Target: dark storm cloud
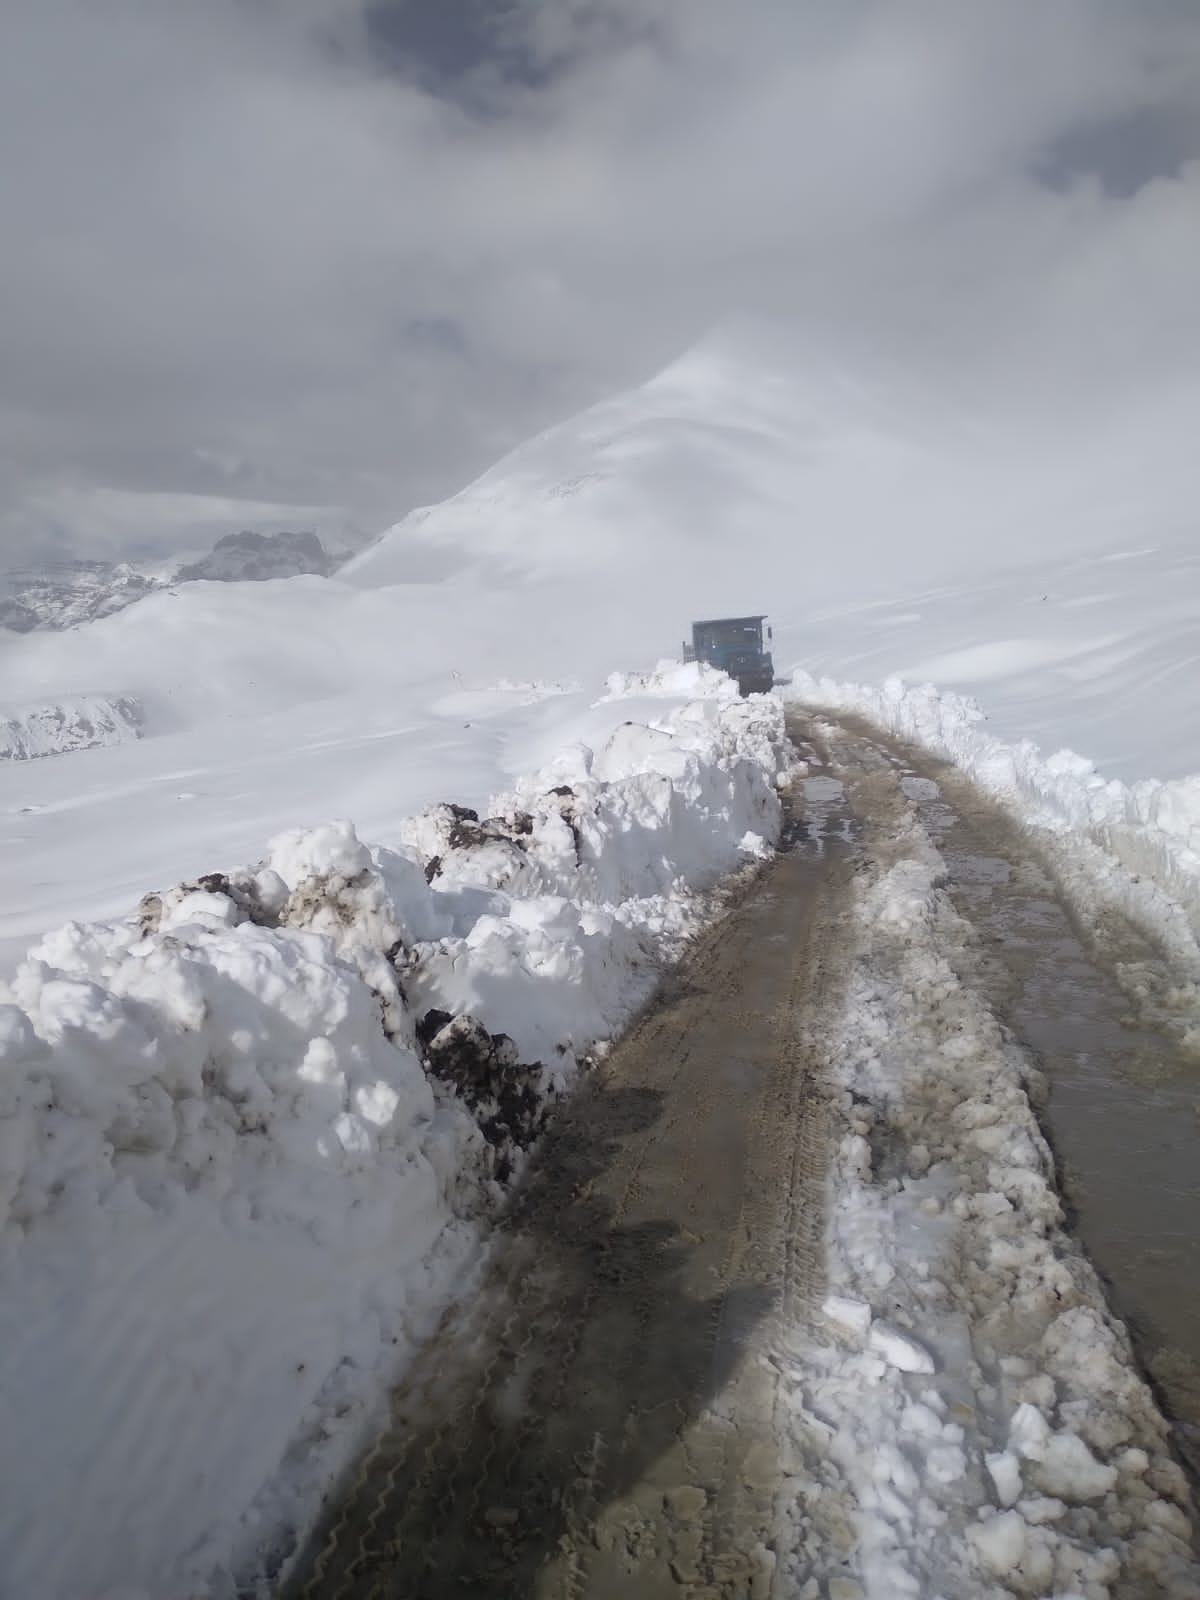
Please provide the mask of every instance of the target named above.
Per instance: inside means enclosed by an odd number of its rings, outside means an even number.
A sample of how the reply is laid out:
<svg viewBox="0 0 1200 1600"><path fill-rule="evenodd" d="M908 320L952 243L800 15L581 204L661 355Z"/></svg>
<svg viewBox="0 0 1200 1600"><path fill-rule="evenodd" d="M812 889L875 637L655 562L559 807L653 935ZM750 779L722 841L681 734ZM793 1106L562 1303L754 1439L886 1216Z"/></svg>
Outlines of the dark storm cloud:
<svg viewBox="0 0 1200 1600"><path fill-rule="evenodd" d="M1157 178L1181 179L1188 163L1200 159L1200 102L1140 108L1129 115L1067 129L1040 157L1035 170L1050 185L1064 188L1082 179L1095 178L1108 193L1126 199Z"/></svg>
<svg viewBox="0 0 1200 1600"><path fill-rule="evenodd" d="M535 83L543 80L543 68L530 53L521 49L519 35L512 30L512 8L491 0L369 0L363 15L367 49L375 63L402 76L410 76L442 93L475 76L494 73Z"/></svg>
<svg viewBox="0 0 1200 1600"><path fill-rule="evenodd" d="M376 65L483 113L502 114L507 109L502 91L507 87L545 89L579 62L605 56L660 37L651 0L636 8L608 0L564 1L555 8L529 5L529 0L365 0L363 35L368 55Z"/></svg>
<svg viewBox="0 0 1200 1600"><path fill-rule="evenodd" d="M967 382L991 404L1097 407L1106 395L1168 390L1196 367L1193 268L1200 245L1194 109L1200 102L1200 17L1174 1L1062 0L1051 7L938 0L498 0L11 0L0 28L0 540L29 547L51 528L100 543L180 534L219 506L187 496L338 508L369 525L450 490L518 438L612 387L639 380L726 313L759 308L806 321L829 346L921 362L934 382Z"/></svg>

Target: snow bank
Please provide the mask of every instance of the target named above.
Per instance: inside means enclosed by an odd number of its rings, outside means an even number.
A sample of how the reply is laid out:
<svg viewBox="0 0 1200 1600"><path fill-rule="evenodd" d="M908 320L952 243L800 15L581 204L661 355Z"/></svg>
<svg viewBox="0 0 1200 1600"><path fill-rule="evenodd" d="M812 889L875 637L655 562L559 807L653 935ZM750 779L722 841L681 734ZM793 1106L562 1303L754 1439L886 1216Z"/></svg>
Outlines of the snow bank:
<svg viewBox="0 0 1200 1600"><path fill-rule="evenodd" d="M625 724L598 750L578 747L495 803L491 818L446 805L408 823L404 849L368 848L346 822L281 835L261 864L146 897L134 919L67 928L43 938L0 994L0 1443L6 1492L0 1512L0 1590L62 1600L131 1585L150 1594L230 1595L233 1575L276 1568L377 1416L389 1386L475 1266L486 1217L545 1111L587 1052L617 1031L653 986L660 961L706 910L702 895L723 872L767 850L779 827L778 780L789 758L780 704L710 698L669 712L655 727Z"/></svg>
<svg viewBox="0 0 1200 1600"><path fill-rule="evenodd" d="M856 876L856 950L847 1002L829 1045L834 1127L829 1195L827 1332L794 1368L800 1441L819 1440L806 1501L837 1481L857 1506L853 1570L870 1600L935 1594L999 1597L1200 1597L1200 1566L1191 1547L1187 1485L1171 1454L1167 1425L1138 1372L1126 1332L1108 1312L1097 1275L1065 1228L1049 1152L1030 1103L1038 1076L959 972L971 971L971 934L940 887L945 865L914 818L905 817L874 871Z"/></svg>
<svg viewBox="0 0 1200 1600"><path fill-rule="evenodd" d="M1097 904L1114 903L1157 932L1175 958L1181 981L1173 1000L1182 1017L1176 1029L1200 1046L1200 804L1200 774L1169 781L1149 779L1130 785L1100 776L1092 762L1066 748L1046 757L1030 740L1007 744L987 731L985 713L974 700L930 685L912 686L893 676L878 688L815 677L797 668L786 696L813 706L860 714L883 728L952 761L1049 840L1063 888L1085 915L1092 915Z"/></svg>
<svg viewBox="0 0 1200 1600"><path fill-rule="evenodd" d="M639 697L702 697L731 698L739 693L736 683L729 675L703 662L682 663L673 659L662 659L650 672L622 672L611 674L607 680L605 700Z"/></svg>
<svg viewBox="0 0 1200 1600"><path fill-rule="evenodd" d="M110 746L141 739L144 713L138 701L130 696L113 697L93 694L62 697L49 703L15 707L0 707L0 760L26 760L100 746Z"/></svg>

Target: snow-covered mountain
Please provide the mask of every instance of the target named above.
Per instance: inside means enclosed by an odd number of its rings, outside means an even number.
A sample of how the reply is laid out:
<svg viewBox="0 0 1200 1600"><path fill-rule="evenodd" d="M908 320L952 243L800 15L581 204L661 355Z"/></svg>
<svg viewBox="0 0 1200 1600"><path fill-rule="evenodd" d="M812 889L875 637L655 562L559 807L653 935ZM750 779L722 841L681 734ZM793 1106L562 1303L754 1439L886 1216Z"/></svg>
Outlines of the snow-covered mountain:
<svg viewBox="0 0 1200 1600"><path fill-rule="evenodd" d="M49 563L41 568L0 572L0 628L21 634L40 629L61 631L114 614L173 584L199 581L228 582L265 581L307 574L330 575L345 557L328 552L317 535L310 531L257 532L246 530L221 537L209 553L176 569L163 565L145 569L123 562L76 560Z"/></svg>
<svg viewBox="0 0 1200 1600"><path fill-rule="evenodd" d="M244 530L221 537L208 555L195 562L181 566L176 574L176 582L211 581L228 582L265 581L308 574L326 576L336 570L340 558L327 552L319 537L312 531L264 533Z"/></svg>
<svg viewBox="0 0 1200 1600"><path fill-rule="evenodd" d="M138 702L126 696L108 697L96 693L67 697L42 705L8 710L0 703L0 760L27 760L74 751L129 742L141 737L142 712Z"/></svg>
<svg viewBox="0 0 1200 1600"><path fill-rule="evenodd" d="M412 513L345 566L346 581L372 585L409 582L429 570L456 570L528 582L609 582L636 571L640 577L628 599L639 616L643 594L657 607L665 600L736 610L761 595L764 562L796 602L883 595L962 573L974 577L1025 558L1193 538L1191 444L1178 418L1145 417L1133 404L1125 415L1058 418L1051 437L1045 412L962 394L870 357L838 361L788 332L751 322L721 329L638 389L612 398L530 439L446 502Z"/></svg>
<svg viewBox="0 0 1200 1600"><path fill-rule="evenodd" d="M780 669L802 668L797 693L859 710L956 758L1026 819L1058 831L1081 918L1114 903L1156 917L1195 979L1200 907L1200 705L1194 603L1200 560L1190 525L1195 470L1148 471L1143 416L1099 450L1065 428L1049 453L1032 428L979 420L909 380L818 369L783 346L723 335L649 383L537 437L443 505L409 516L336 574L255 583L240 547L216 555L207 582L178 582L78 626L0 632L0 678L15 738L37 740L86 689L130 710L129 741L0 766L0 974L45 933L0 1002L0 1055L19 1095L0 1185L21 1237L0 1302L16 1400L8 1433L22 1493L9 1506L4 1549L21 1591L66 1597L133 1577L149 1593L199 1592L209 1571L231 1575L279 1525L306 1520L409 1347L431 1332L477 1235L463 1200L490 1170L461 1104L436 1102L415 1049L393 1050L379 1023L481 1008L528 1061L563 1062L619 1024L644 994L648 959L691 925L691 888L761 849L779 820L772 786L787 759L779 704L740 700L700 670L615 674L673 651L693 615L768 611ZM864 916L931 935L937 868L927 851ZM68 1532L42 1508L83 1503L95 1471L118 1488ZM956 697L884 683L897 672L979 696L987 717ZM435 947L403 991L394 964L419 943ZM133 1395L118 1430L95 1395ZM1039 756L1027 736L1103 757ZM875 1032L844 1052L878 1064ZM404 1350L381 1338L401 1318Z"/></svg>
<svg viewBox="0 0 1200 1600"><path fill-rule="evenodd" d="M40 569L11 571L0 575L0 627L22 633L40 629L63 630L116 613L163 586L165 579L159 574L140 570L126 563L76 560L48 564Z"/></svg>
<svg viewBox="0 0 1200 1600"><path fill-rule="evenodd" d="M387 839L393 818L452 792L470 804L547 755L609 671L676 653L692 616L768 611L777 665L855 681L929 677L981 699L994 735L1096 755L1102 778L1181 777L1200 768L1200 700L1193 606L1200 560L1191 526L1196 470L1174 459L1169 429L1148 456L1149 419L1131 407L1122 434L1112 419L1102 449L1066 424L1049 450L1038 428L980 414L903 374L838 368L752 330L721 334L648 383L539 435L444 504L409 516L332 576L160 588L118 614L60 632L0 633L0 679L8 707L41 708L90 690L137 701L144 713L141 741L0 773L0 808L14 852L0 937L10 954L59 915L116 911L154 882L254 854L277 828L328 814L353 814L368 837ZM79 840L90 830L110 843L82 853ZM577 695L511 685L584 685Z"/></svg>

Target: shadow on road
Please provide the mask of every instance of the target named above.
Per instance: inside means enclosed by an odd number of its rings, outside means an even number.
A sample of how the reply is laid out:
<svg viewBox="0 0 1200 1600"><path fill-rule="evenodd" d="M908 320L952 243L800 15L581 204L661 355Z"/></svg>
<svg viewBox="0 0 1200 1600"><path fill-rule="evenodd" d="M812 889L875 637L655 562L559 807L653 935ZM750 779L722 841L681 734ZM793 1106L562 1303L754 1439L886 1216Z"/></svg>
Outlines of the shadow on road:
<svg viewBox="0 0 1200 1600"><path fill-rule="evenodd" d="M438 1600L486 1595L496 1600L606 1600L609 1595L665 1600L685 1589L743 1600L763 1592L778 1475L774 1369L763 1355L777 1326L804 1320L824 1292L825 1108L820 1080L819 1019L839 1000L854 821L839 785L809 776L800 819L790 818L785 847L668 979L651 1010L558 1111L504 1217L481 1293L451 1311L395 1395L391 1425L351 1476L284 1591L289 1600Z"/></svg>
<svg viewBox="0 0 1200 1600"><path fill-rule="evenodd" d="M569 1530L636 1484L726 1383L748 1335L774 1303L771 1289L743 1282L714 1295L698 1292L721 1271L711 1244L676 1221L646 1216L637 1199L638 1175L661 1122L664 1094L653 1088L614 1088L595 1081L576 1095L544 1142L506 1218L488 1281L473 1312L432 1340L419 1357L386 1439L358 1472L335 1519L326 1522L285 1593L291 1596L526 1596ZM670 1002L654 1020L669 1025Z"/></svg>

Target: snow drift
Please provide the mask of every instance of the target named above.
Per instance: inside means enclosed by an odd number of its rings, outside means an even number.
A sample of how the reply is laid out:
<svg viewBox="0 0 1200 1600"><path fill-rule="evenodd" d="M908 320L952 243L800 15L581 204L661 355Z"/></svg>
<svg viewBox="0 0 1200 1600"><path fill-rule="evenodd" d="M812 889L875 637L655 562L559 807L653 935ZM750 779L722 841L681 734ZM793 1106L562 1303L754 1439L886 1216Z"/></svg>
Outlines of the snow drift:
<svg viewBox="0 0 1200 1600"><path fill-rule="evenodd" d="M145 897L136 916L108 924L68 926L40 941L0 995L0 1351L5 1495L0 1514L0 1589L57 1600L113 1590L228 1595L234 1574L278 1567L334 1476L360 1445L391 1383L477 1260L481 1225L550 1099L650 993L662 960L696 923L717 876L768 851L780 824L777 783L790 759L777 700L739 701L722 682L705 681L707 695L644 725L625 723L597 750L579 745L496 801L490 818L445 805L407 823L408 848L368 848L346 822L280 835L261 863Z"/></svg>

